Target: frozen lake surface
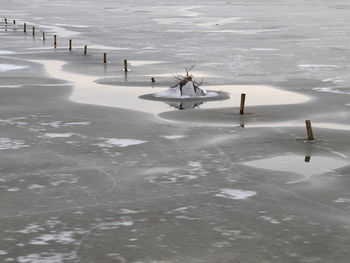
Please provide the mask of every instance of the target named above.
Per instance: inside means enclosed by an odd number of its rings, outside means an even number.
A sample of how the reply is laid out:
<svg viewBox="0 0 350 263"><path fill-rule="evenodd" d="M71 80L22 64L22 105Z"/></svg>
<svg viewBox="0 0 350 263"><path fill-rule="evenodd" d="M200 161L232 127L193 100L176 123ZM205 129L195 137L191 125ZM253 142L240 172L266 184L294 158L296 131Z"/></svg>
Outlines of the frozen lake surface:
<svg viewBox="0 0 350 263"><path fill-rule="evenodd" d="M0 17L8 17L8 25L0 21L0 196L0 262L41 263L81 262L86 263L170 263L327 262L348 263L350 256L350 160L350 79L348 58L350 54L349 3L342 1L229 1L118 1L15 0L2 3ZM174 77L192 65L195 79L203 80L203 89L223 95L211 100L150 99L150 95L164 91L174 83ZM306 141L305 120L311 119L317 141L311 143ZM246 93L246 114L239 115L240 93ZM128 59L128 72L123 72L123 62ZM57 49L53 47L53 34L57 34ZM27 22L27 34L23 32L23 22ZM107 52L107 63L103 63L103 52ZM68 43L72 39L73 49L69 52ZM32 37L32 26L36 26L36 35ZM87 55L83 54L83 46L87 44ZM42 39L42 31L46 31L46 41Z"/></svg>

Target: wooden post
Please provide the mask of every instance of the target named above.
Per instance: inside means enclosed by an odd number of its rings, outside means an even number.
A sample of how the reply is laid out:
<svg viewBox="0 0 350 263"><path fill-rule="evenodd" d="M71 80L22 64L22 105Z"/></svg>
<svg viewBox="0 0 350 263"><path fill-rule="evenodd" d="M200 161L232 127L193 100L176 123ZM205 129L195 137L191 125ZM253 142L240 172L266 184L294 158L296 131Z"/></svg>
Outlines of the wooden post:
<svg viewBox="0 0 350 263"><path fill-rule="evenodd" d="M306 120L305 123L306 123L307 135L307 139L310 141L314 140L314 137L312 129L311 122L310 120Z"/></svg>
<svg viewBox="0 0 350 263"><path fill-rule="evenodd" d="M24 25L23 30L25 34L27 30L26 31L27 26L25 22Z"/></svg>
<svg viewBox="0 0 350 263"><path fill-rule="evenodd" d="M151 78L152 83L155 83L156 82L154 77Z"/></svg>
<svg viewBox="0 0 350 263"><path fill-rule="evenodd" d="M124 60L124 71L127 72L128 72L127 64L127 60Z"/></svg>
<svg viewBox="0 0 350 263"><path fill-rule="evenodd" d="M69 39L69 49L71 52L72 48L72 41L73 40Z"/></svg>
<svg viewBox="0 0 350 263"><path fill-rule="evenodd" d="M85 45L84 48L84 54L86 57L87 53L87 45Z"/></svg>
<svg viewBox="0 0 350 263"><path fill-rule="evenodd" d="M242 93L241 96L240 109L240 113L241 115L244 114L245 101L246 95L247 94Z"/></svg>
<svg viewBox="0 0 350 263"><path fill-rule="evenodd" d="M42 38L44 42L46 40L45 33L46 32L42 32Z"/></svg>
<svg viewBox="0 0 350 263"><path fill-rule="evenodd" d="M16 20L13 20L13 24L16 25Z"/></svg>
<svg viewBox="0 0 350 263"><path fill-rule="evenodd" d="M57 35L54 35L54 47L56 50L57 46Z"/></svg>
<svg viewBox="0 0 350 263"><path fill-rule="evenodd" d="M35 35L35 26L33 26L32 29L32 34L34 38Z"/></svg>
<svg viewBox="0 0 350 263"><path fill-rule="evenodd" d="M8 22L7 23L7 18L5 17L4 19L6 26Z"/></svg>
<svg viewBox="0 0 350 263"><path fill-rule="evenodd" d="M103 55L103 63L106 64L107 62L107 55L105 52Z"/></svg>

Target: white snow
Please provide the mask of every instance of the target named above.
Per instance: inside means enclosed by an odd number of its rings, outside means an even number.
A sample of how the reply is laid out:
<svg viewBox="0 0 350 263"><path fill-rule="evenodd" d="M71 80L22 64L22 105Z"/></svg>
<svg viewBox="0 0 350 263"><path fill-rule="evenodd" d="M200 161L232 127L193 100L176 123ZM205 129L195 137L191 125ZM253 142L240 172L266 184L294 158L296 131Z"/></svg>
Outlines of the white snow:
<svg viewBox="0 0 350 263"><path fill-rule="evenodd" d="M275 51L279 49L271 48L252 48L249 50L258 51Z"/></svg>
<svg viewBox="0 0 350 263"><path fill-rule="evenodd" d="M28 226L23 229L16 231L14 232L17 233L27 234L39 232L45 229L36 224L29 224Z"/></svg>
<svg viewBox="0 0 350 263"><path fill-rule="evenodd" d="M333 201L336 203L349 203L350 202L350 198L339 198Z"/></svg>
<svg viewBox="0 0 350 263"><path fill-rule="evenodd" d="M43 137L50 138L66 138L70 137L74 135L74 133L47 133L43 134Z"/></svg>
<svg viewBox="0 0 350 263"><path fill-rule="evenodd" d="M0 64L0 72L4 72L8 71L21 69L28 68L28 66L24 66L9 64Z"/></svg>
<svg viewBox="0 0 350 263"><path fill-rule="evenodd" d="M310 69L315 68L340 68L340 67L335 65L321 64L298 64L300 65L296 65L300 68Z"/></svg>
<svg viewBox="0 0 350 263"><path fill-rule="evenodd" d="M97 145L101 147L106 147L108 148L116 146L120 147L124 147L146 143L148 141L130 139L126 139L110 138L101 138L99 139L104 141L93 145Z"/></svg>
<svg viewBox="0 0 350 263"><path fill-rule="evenodd" d="M0 55L4 55L13 54L16 52L4 50L0 50Z"/></svg>
<svg viewBox="0 0 350 263"><path fill-rule="evenodd" d="M163 63L163 61L150 61L132 60L127 62L129 63L133 66L142 66L156 64Z"/></svg>
<svg viewBox="0 0 350 263"><path fill-rule="evenodd" d="M72 122L66 123L62 121L52 121L50 122L41 122L40 125L45 126L50 126L55 128L64 127L76 126L85 125L89 125L92 123L88 122Z"/></svg>
<svg viewBox="0 0 350 263"><path fill-rule="evenodd" d="M267 221L273 224L279 224L282 223L278 220L273 218L274 217L268 216L262 216L260 217Z"/></svg>
<svg viewBox="0 0 350 263"><path fill-rule="evenodd" d="M129 50L132 48L122 47L116 47L101 45L97 45L93 44L95 45L89 45L88 48L91 49L107 50Z"/></svg>
<svg viewBox="0 0 350 263"><path fill-rule="evenodd" d="M163 135L165 136L160 136L162 137L170 140L174 140L186 137L183 135L167 135L169 136Z"/></svg>
<svg viewBox="0 0 350 263"><path fill-rule="evenodd" d="M21 148L25 147L29 147L29 145L25 145L24 141L20 140L15 140L8 138L0 137L0 150L12 150Z"/></svg>
<svg viewBox="0 0 350 263"><path fill-rule="evenodd" d="M16 258L16 262L21 263L55 263L70 262L74 259L76 258L76 251L69 253L66 254L62 253L53 253L45 252L38 254L29 254L25 256L21 256Z"/></svg>
<svg viewBox="0 0 350 263"><path fill-rule="evenodd" d="M350 94L350 92L341 91L338 89L337 89L330 87L321 87L319 88L313 88L312 90L318 91L321 92L331 93L342 94Z"/></svg>
<svg viewBox="0 0 350 263"><path fill-rule="evenodd" d="M208 92L204 89L198 90L195 93L194 87L192 82L187 82L182 88L182 97L181 94L180 87L170 88L164 91L154 94L155 97L164 98L199 98L214 97L218 96L218 92Z"/></svg>
<svg viewBox="0 0 350 263"><path fill-rule="evenodd" d="M36 184L33 184L31 185L27 188L31 190L35 189L39 189L44 188L44 186Z"/></svg>
<svg viewBox="0 0 350 263"><path fill-rule="evenodd" d="M7 255L8 253L8 252L4 250L0 250L0 255Z"/></svg>
<svg viewBox="0 0 350 263"><path fill-rule="evenodd" d="M56 243L63 244L70 244L76 242L76 238L75 240L72 235L76 233L72 231L64 231L56 234L44 234L38 237L37 237L30 241L30 244L35 245L45 245L49 244L48 242L52 241Z"/></svg>
<svg viewBox="0 0 350 263"><path fill-rule="evenodd" d="M233 189L222 189L220 190L222 191L214 196L220 197L232 199L239 200L243 200L256 195L257 193L253 191L246 191L238 189L239 190Z"/></svg>
<svg viewBox="0 0 350 263"><path fill-rule="evenodd" d="M134 224L134 222L130 221L117 221L113 222L103 223L99 226L99 229L106 230L116 229L120 227L126 227L133 226Z"/></svg>
<svg viewBox="0 0 350 263"><path fill-rule="evenodd" d="M19 188L10 188L8 189L7 190L7 191L12 192L16 192L20 190Z"/></svg>

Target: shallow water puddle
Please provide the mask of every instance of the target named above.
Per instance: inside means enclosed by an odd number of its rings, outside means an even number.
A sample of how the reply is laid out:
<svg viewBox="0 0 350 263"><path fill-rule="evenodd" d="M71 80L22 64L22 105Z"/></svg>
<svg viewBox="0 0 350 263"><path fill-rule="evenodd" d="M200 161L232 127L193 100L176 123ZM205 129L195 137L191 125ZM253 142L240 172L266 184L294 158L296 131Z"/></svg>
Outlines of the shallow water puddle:
<svg viewBox="0 0 350 263"><path fill-rule="evenodd" d="M54 78L61 79L71 82L74 87L74 89L70 97L72 101L80 103L122 108L152 113L156 114L173 109L168 104L160 101L152 101L140 99L139 96L151 93L157 93L165 90L168 87L158 88L123 86L111 86L99 84L94 81L99 77L78 74L64 71L63 66L66 62L51 60L33 60L43 65L48 73ZM272 87L264 85L221 85L219 86L213 86L203 87L209 90L216 90L226 92L230 94L230 99L222 101L212 101L202 104L201 107L202 108L238 107L241 93L247 93L246 105L275 105L300 103L308 101L309 97L296 93L282 90Z"/></svg>
<svg viewBox="0 0 350 263"><path fill-rule="evenodd" d="M278 171L288 172L292 173L296 173L302 175L302 178L292 181L286 183L290 184L304 181L309 180L311 176L316 175L333 172L337 169L350 165L349 159L342 159L330 157L320 156L304 157L306 156L287 154L289 155L278 156L270 158L253 161L246 162L242 165L250 166L256 168Z"/></svg>

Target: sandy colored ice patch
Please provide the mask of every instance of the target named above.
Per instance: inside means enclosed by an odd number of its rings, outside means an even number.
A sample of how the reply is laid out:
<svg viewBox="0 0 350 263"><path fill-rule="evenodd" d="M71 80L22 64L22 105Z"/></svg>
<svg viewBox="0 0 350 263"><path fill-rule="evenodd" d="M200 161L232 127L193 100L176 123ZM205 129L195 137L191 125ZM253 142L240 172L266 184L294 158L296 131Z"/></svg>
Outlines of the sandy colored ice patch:
<svg viewBox="0 0 350 263"><path fill-rule="evenodd" d="M217 197L220 197L225 198L237 200L244 200L257 194L255 191L249 191L237 189L222 189L221 188L220 193L214 195Z"/></svg>
<svg viewBox="0 0 350 263"><path fill-rule="evenodd" d="M256 168L269 170L280 171L299 174L303 176L299 179L287 182L288 184L297 183L308 180L314 175L316 175L333 172L337 169L350 165L349 160L344 158L342 159L332 157L318 156L314 156L310 157L309 161L305 161L305 156L289 154L281 156L277 156L269 158L246 162L243 163L244 165L249 166Z"/></svg>
<svg viewBox="0 0 350 263"><path fill-rule="evenodd" d="M264 124L263 123L259 124L250 124L249 127L305 127L305 121L303 120L299 120L301 121L296 121L280 122ZM350 131L350 125L334 123L326 123L312 122L312 127L316 128L331 129L339 130ZM315 130L314 129L314 133L316 137L319 135L315 134Z"/></svg>
<svg viewBox="0 0 350 263"><path fill-rule="evenodd" d="M63 65L66 63L62 61L46 60L33 61L44 65L47 71L53 78L65 80L72 83L74 89L70 97L72 101L80 103L114 107L147 112L157 114L170 110L169 105L163 102L140 99L139 97L149 93L150 89L146 87L112 86L99 84L95 82L97 77L84 75L68 72L63 70ZM208 102L202 105L201 108L225 108L238 107L240 100L240 93L247 93L246 106L279 105L301 103L309 101L310 97L297 93L283 90L273 87L265 85L220 85L216 86L203 86L208 90L225 92L229 94L231 98L221 101ZM163 91L168 88L156 87L151 90L156 93Z"/></svg>

